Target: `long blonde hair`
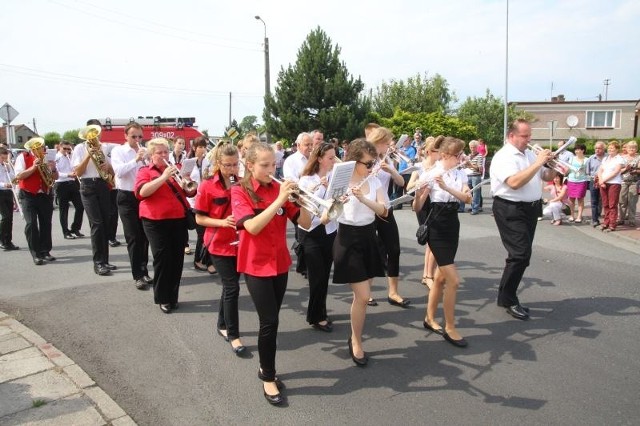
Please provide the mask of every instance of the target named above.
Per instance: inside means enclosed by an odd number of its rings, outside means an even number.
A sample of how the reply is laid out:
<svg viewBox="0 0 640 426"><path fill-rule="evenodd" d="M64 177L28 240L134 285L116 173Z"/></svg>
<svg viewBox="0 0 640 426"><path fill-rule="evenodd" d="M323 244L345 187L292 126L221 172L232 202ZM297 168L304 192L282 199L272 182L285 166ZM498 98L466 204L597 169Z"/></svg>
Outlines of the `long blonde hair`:
<svg viewBox="0 0 640 426"><path fill-rule="evenodd" d="M245 164L251 163L255 163L257 160L259 152L269 152L275 155L274 151L272 147L266 143L262 142L257 142L252 144L246 152L245 157ZM253 175L247 168L243 177L240 182L241 185L249 195L253 202L257 203L263 200L253 191L251 183L251 178Z"/></svg>

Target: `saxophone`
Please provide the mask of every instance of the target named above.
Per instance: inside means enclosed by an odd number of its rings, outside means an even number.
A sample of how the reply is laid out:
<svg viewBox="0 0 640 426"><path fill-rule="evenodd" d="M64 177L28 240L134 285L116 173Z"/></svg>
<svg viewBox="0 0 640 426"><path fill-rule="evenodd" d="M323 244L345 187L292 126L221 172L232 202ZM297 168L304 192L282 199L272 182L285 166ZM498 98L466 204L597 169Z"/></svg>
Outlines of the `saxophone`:
<svg viewBox="0 0 640 426"><path fill-rule="evenodd" d="M55 181L54 175L49 166L45 160L45 155L41 148L45 145L44 139L39 137L35 137L30 139L25 145L31 152L34 156L40 160L37 166L38 171L44 184L48 189L52 187Z"/></svg>
<svg viewBox="0 0 640 426"><path fill-rule="evenodd" d="M108 183L111 187L115 187L115 182L114 175L108 171L103 170L101 166L107 162L106 158L103 152L100 148L100 143L99 136L101 132L101 127L97 125L90 125L79 131L78 135L80 139L85 140L86 146L87 149L100 177Z"/></svg>

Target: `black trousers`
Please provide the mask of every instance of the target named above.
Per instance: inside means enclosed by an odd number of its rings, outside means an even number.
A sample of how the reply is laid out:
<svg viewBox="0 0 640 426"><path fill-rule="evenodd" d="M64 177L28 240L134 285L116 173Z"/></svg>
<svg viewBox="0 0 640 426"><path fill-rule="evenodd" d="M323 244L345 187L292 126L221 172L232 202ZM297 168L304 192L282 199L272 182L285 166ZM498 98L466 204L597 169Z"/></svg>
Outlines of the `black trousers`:
<svg viewBox="0 0 640 426"><path fill-rule="evenodd" d="M239 324L238 301L240 289L239 282L240 275L237 271L236 266L236 256L226 256L210 255L212 263L218 272L222 283L222 290L219 307L219 311L217 323L217 329L226 330L230 341L234 340L240 337L239 330Z"/></svg>
<svg viewBox="0 0 640 426"><path fill-rule="evenodd" d="M84 211L80 194L80 188L77 180L73 180L71 181L57 182L55 186L59 209L59 219L63 235L73 232L80 231L82 226ZM73 205L75 210L74 218L70 229L68 225L68 217L69 205L70 201Z"/></svg>
<svg viewBox="0 0 640 426"><path fill-rule="evenodd" d="M537 224L537 219L541 214L541 202L513 202L494 196L493 210L494 218L499 231L502 242L508 254L504 271L500 283L497 303L502 306L510 306L520 304L516 292L526 269L529 265L532 252L532 246Z"/></svg>
<svg viewBox="0 0 640 426"><path fill-rule="evenodd" d="M12 243L13 210L14 206L14 197L11 189L7 189L5 190L0 190L0 244L5 245Z"/></svg>
<svg viewBox="0 0 640 426"><path fill-rule="evenodd" d="M207 247L206 248L203 240L206 227L197 224L195 229L197 237L195 250L194 255L194 262L204 263L207 267L212 264L210 257Z"/></svg>
<svg viewBox="0 0 640 426"><path fill-rule="evenodd" d="M386 271L388 277L399 277L400 244L398 227L393 213L393 209L390 209L387 218L382 218L376 215L375 224L377 233L379 249Z"/></svg>
<svg viewBox="0 0 640 426"><path fill-rule="evenodd" d="M24 216L25 224L25 235L32 257L37 258L41 258L49 254L52 248L52 228L53 202L51 194L41 193L33 194L20 189L19 197Z"/></svg>
<svg viewBox="0 0 640 426"><path fill-rule="evenodd" d="M328 290L328 285L333 259L332 251L336 233L326 234L325 225L320 225L309 232L299 229L299 234L303 242L304 254L306 261L307 272L309 283L309 300L306 319L309 324L314 324L327 319L326 301Z"/></svg>
<svg viewBox="0 0 640 426"><path fill-rule="evenodd" d="M107 229L107 241L115 240L118 226L118 205L117 201L118 191L117 189L111 189L109 196L110 205Z"/></svg>
<svg viewBox="0 0 640 426"><path fill-rule="evenodd" d="M104 264L109 262L108 229L110 217L110 191L106 182L100 178L82 178L80 192L82 201L90 226L91 241L94 264Z"/></svg>
<svg viewBox="0 0 640 426"><path fill-rule="evenodd" d="M245 278L246 284L258 314L260 326L258 336L258 347L260 367L267 381L274 381L276 376L275 362L277 343L277 334L279 322L279 312L286 290L288 278L288 273L284 273L276 276L268 277L259 277L245 274Z"/></svg>
<svg viewBox="0 0 640 426"><path fill-rule="evenodd" d="M134 280L138 280L148 275L148 259L149 243L143 229L142 222L139 216L139 201L132 191L118 190L118 194L117 198L119 215L122 221L123 227L130 263L132 275Z"/></svg>
<svg viewBox="0 0 640 426"><path fill-rule="evenodd" d="M185 218L177 219L153 220L142 218L144 231L148 239L153 257L154 276L153 280L154 298L154 304L173 304L178 302L179 290L184 261L184 229L186 229Z"/></svg>

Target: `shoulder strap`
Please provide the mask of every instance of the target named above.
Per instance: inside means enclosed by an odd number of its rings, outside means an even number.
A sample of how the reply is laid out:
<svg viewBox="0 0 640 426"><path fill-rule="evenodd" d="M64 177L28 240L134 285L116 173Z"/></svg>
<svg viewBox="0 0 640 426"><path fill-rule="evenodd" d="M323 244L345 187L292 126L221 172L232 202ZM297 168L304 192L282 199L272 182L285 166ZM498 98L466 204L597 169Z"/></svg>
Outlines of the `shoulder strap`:
<svg viewBox="0 0 640 426"><path fill-rule="evenodd" d="M186 213L189 209L189 208L184 200L180 195L175 187L168 181L166 181L167 184L171 189L176 197L183 206Z"/></svg>

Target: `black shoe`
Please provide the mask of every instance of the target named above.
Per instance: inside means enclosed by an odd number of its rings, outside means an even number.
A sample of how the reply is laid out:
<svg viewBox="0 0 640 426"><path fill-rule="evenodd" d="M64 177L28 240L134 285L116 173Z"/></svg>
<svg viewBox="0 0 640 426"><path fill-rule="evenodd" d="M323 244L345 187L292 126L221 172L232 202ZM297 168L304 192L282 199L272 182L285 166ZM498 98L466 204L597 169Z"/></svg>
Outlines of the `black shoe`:
<svg viewBox="0 0 640 426"><path fill-rule="evenodd" d="M519 305L513 305L507 308L506 307L506 312L513 317L520 320L528 320L529 318L529 314Z"/></svg>
<svg viewBox="0 0 640 426"><path fill-rule="evenodd" d="M64 239L76 239L76 236L71 233L65 233L64 235Z"/></svg>
<svg viewBox="0 0 640 426"><path fill-rule="evenodd" d="M408 308L408 306L411 302L407 299L403 299L403 300L399 302L391 298L388 298L388 303L394 306L396 306L404 308Z"/></svg>
<svg viewBox="0 0 640 426"><path fill-rule="evenodd" d="M117 270L118 269L117 266L114 265L109 263L106 263L102 265L111 271Z"/></svg>
<svg viewBox="0 0 640 426"><path fill-rule="evenodd" d="M14 245L12 242L9 242L9 243L1 245L0 244L0 248L4 249L4 251L20 250L19 249L19 247Z"/></svg>
<svg viewBox="0 0 640 426"><path fill-rule="evenodd" d="M372 298L370 298L367 303L368 306L378 306L378 304L376 300Z"/></svg>
<svg viewBox="0 0 640 426"><path fill-rule="evenodd" d="M199 266L195 261L193 265L194 266L194 270L195 269L202 272L206 272L208 271L206 266Z"/></svg>
<svg viewBox="0 0 640 426"><path fill-rule="evenodd" d="M112 273L111 272L105 265L101 264L94 264L94 271L97 275L104 276L109 275Z"/></svg>
<svg viewBox="0 0 640 426"><path fill-rule="evenodd" d="M229 341L228 336L228 335L223 334L223 331L227 332L224 330L217 328L217 333L227 342Z"/></svg>
<svg viewBox="0 0 640 426"><path fill-rule="evenodd" d="M268 403L272 405L278 405L284 402L284 398L281 393L278 393L274 395L268 395L264 389L264 384L263 386L263 394Z"/></svg>
<svg viewBox="0 0 640 426"><path fill-rule="evenodd" d="M241 357L246 350L246 348L244 345L236 346L238 347L233 347L233 345L231 345L231 341L229 341L231 348L232 351L236 356Z"/></svg>
<svg viewBox="0 0 640 426"><path fill-rule="evenodd" d="M327 321L327 323L323 325L324 324L316 323L312 324L312 327L315 329L326 332L331 332L333 329L332 325Z"/></svg>
<svg viewBox="0 0 640 426"><path fill-rule="evenodd" d="M38 257L33 258L34 265L43 265L45 263L43 259Z"/></svg>
<svg viewBox="0 0 640 426"><path fill-rule="evenodd" d="M529 307L525 306L520 304L519 306L528 314L530 311ZM497 304L498 306L507 308L508 306L505 305L498 302Z"/></svg>
<svg viewBox="0 0 640 426"><path fill-rule="evenodd" d="M121 242L115 239L113 240L109 240L108 243L110 247L117 247L121 245Z"/></svg>
<svg viewBox="0 0 640 426"><path fill-rule="evenodd" d="M425 321L423 321L423 326L424 328L429 330L436 334L441 335L443 335L444 332L442 328L437 328L439 329L434 328L431 326Z"/></svg>
<svg viewBox="0 0 640 426"><path fill-rule="evenodd" d="M455 346L462 348L467 347L468 345L467 341L463 338L456 340L452 338L445 332L443 334L444 339Z"/></svg>
<svg viewBox="0 0 640 426"><path fill-rule="evenodd" d="M281 390L286 388L285 384L276 376L272 381L275 382L278 389ZM259 369L258 374L259 379L263 381L269 382L270 380L262 373L261 369Z"/></svg>
<svg viewBox="0 0 640 426"><path fill-rule="evenodd" d="M358 366L366 366L368 362L368 358L364 352L363 350L364 354L362 358L358 358L354 355L351 338L349 338L348 341L349 352L352 359L354 363Z"/></svg>
<svg viewBox="0 0 640 426"><path fill-rule="evenodd" d="M139 279L135 281L135 287L139 290L148 290L149 288L149 284L143 279Z"/></svg>
<svg viewBox="0 0 640 426"><path fill-rule="evenodd" d="M80 238L84 237L85 235L79 231L70 231L72 232L70 233L75 235L75 237Z"/></svg>
<svg viewBox="0 0 640 426"><path fill-rule="evenodd" d="M47 261L55 261L56 259L56 258L47 253L46 255L42 256L43 259Z"/></svg>
<svg viewBox="0 0 640 426"><path fill-rule="evenodd" d="M166 314L170 314L172 311L170 304L160 304L159 306L161 311Z"/></svg>
<svg viewBox="0 0 640 426"><path fill-rule="evenodd" d="M176 310L179 309L179 305L178 302L174 302L176 303L170 303L170 306L172 310Z"/></svg>
<svg viewBox="0 0 640 426"><path fill-rule="evenodd" d="M148 284L153 284L153 279L151 278L147 275L146 275L142 277L142 281L143 280Z"/></svg>

